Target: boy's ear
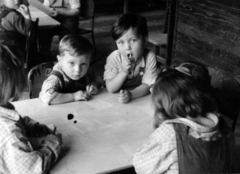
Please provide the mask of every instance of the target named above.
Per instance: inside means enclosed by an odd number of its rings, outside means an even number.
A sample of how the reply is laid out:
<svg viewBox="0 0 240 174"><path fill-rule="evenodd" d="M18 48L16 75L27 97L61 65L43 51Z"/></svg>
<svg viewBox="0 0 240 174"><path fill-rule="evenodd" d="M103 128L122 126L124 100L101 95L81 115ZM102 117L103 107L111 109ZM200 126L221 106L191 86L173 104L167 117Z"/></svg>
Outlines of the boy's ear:
<svg viewBox="0 0 240 174"><path fill-rule="evenodd" d="M60 64L61 64L62 58L61 56L57 55L57 59Z"/></svg>

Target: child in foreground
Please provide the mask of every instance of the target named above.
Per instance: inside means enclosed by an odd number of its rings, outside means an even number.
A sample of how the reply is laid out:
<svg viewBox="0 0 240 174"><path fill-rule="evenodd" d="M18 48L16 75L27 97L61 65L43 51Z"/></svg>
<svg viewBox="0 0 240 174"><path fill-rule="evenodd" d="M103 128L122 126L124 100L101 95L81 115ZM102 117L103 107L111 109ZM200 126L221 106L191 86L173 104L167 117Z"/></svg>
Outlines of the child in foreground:
<svg viewBox="0 0 240 174"><path fill-rule="evenodd" d="M145 18L136 14L131 13L127 13L118 18L115 22L112 28L112 36L116 43L118 50L116 50L109 55L105 66L104 79L106 83L107 90L112 93L119 91L119 95L118 100L122 103L127 103L131 100L149 94L149 89L157 75L156 66L156 55L151 51L145 48L146 43L148 38L147 22ZM129 90L125 89L130 87L135 89Z"/></svg>
<svg viewBox="0 0 240 174"><path fill-rule="evenodd" d="M28 117L21 117L10 102L12 98L17 98L21 95L24 90L26 86L26 80L23 67L17 57L9 54L1 46L0 49L0 121L0 155L0 173L9 174L40 174L48 172L50 168L53 164L58 158L61 151L62 140L61 139L61 135L50 129L45 125L39 123L33 120ZM36 137L40 135L45 137L42 141L40 145L37 149L33 149L28 137Z"/></svg>
<svg viewBox="0 0 240 174"><path fill-rule="evenodd" d="M214 113L215 109L215 105L209 96L200 89L197 82L190 76L176 70L170 70L160 73L155 84L154 85L152 93L152 102L155 110L154 121L154 126L155 130L150 137L149 141L139 149L134 156L133 160L133 164L137 173L141 174L170 173L176 174L211 173L226 173L231 172L232 156L234 141L233 133L223 120L218 115Z"/></svg>
<svg viewBox="0 0 240 174"><path fill-rule="evenodd" d="M93 73L89 67L93 51L92 43L85 38L81 36L75 35L67 35L60 41L59 48L59 55L57 56L58 62L53 68L53 70L48 78L44 82L40 93L40 97L44 103L52 105L53 104L59 104L69 102L85 100L89 100L91 96L98 93L98 89L102 85L97 80Z"/></svg>

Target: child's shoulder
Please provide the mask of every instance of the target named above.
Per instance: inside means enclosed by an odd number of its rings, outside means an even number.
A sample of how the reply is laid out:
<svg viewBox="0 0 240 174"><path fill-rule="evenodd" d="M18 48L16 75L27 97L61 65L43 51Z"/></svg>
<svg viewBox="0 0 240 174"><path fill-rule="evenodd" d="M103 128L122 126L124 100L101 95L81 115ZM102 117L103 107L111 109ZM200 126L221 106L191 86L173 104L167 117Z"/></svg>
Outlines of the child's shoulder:
<svg viewBox="0 0 240 174"><path fill-rule="evenodd" d="M172 137L175 137L175 132L172 124L168 124L170 123L165 121L156 129L155 130L152 134L151 136L155 138L158 138L164 141Z"/></svg>

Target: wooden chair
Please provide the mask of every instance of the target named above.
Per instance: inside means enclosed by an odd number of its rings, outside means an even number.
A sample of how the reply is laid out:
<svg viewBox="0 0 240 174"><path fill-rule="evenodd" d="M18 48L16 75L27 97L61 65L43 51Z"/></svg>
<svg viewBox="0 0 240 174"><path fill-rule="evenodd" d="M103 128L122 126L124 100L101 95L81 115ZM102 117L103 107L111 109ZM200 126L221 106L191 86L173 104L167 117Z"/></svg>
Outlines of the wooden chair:
<svg viewBox="0 0 240 174"><path fill-rule="evenodd" d="M38 34L38 28L39 18L37 18L32 24L28 32L26 40L26 61L25 68L29 71L32 67L40 62L39 57L39 51Z"/></svg>
<svg viewBox="0 0 240 174"><path fill-rule="evenodd" d="M157 56L157 61L165 65L166 63L166 59L160 56L161 50L162 47L166 48L167 44L167 31L168 27L169 11L169 3L167 0L167 7L165 13L164 26L163 31L159 31L149 32L148 42L153 45L154 45L155 49L155 53Z"/></svg>
<svg viewBox="0 0 240 174"><path fill-rule="evenodd" d="M222 113L224 118L225 115L226 117L227 121L230 125L234 133L234 129L235 130L240 112L240 106L239 108L240 102L240 86L238 81L233 77L222 72L222 71L214 69L215 68L208 67L209 73L211 77L211 85L215 88L217 88L222 92L218 94L222 96L218 97L222 100L221 103L222 108L219 108L220 113Z"/></svg>
<svg viewBox="0 0 240 174"><path fill-rule="evenodd" d="M56 62L45 62L35 66L29 71L28 76L29 94L29 98L38 98L41 90L42 85L44 81L50 74L55 63Z"/></svg>
<svg viewBox="0 0 240 174"><path fill-rule="evenodd" d="M95 57L96 57L96 49L94 33L94 28L95 12L95 8L94 1L92 0L81 0L81 11L80 9L81 14L79 18L80 22L80 26L78 30L78 34L81 35L87 34L91 34ZM81 27L81 23L90 23L90 27L86 27L86 28Z"/></svg>

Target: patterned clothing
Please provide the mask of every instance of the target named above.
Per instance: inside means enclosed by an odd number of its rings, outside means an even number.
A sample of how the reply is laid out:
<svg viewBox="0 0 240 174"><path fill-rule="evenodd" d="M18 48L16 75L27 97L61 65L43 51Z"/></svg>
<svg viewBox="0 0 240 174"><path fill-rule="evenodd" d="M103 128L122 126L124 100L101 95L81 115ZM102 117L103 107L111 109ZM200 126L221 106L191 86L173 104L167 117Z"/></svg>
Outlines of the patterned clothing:
<svg viewBox="0 0 240 174"><path fill-rule="evenodd" d="M96 79L92 71L89 69L85 76L80 79L81 80L75 81L73 80L68 77L62 70L58 63L53 67L53 70L58 72L62 75L62 79L55 75L54 73L49 76L44 82L39 96L42 100L44 103L49 104L58 94L59 93L71 93L75 92L79 90L85 91L87 85L91 85L91 84L97 87L99 87L99 83L95 81L97 80Z"/></svg>
<svg viewBox="0 0 240 174"><path fill-rule="evenodd" d="M14 110L0 107L0 154L0 174L40 174L44 173L49 170L50 166L56 161L60 153L61 149L61 142L57 136L53 135L47 135L45 139L43 140L39 149L34 150L27 137L28 136L33 136L34 132L34 126L38 123L27 117L22 117Z"/></svg>
<svg viewBox="0 0 240 174"><path fill-rule="evenodd" d="M149 87L154 82L157 75L156 64L156 56L153 52L146 49L145 48L145 53L143 58L139 61L135 68L134 72L129 74L127 80L124 82L123 87L135 86L139 86L143 83L147 84ZM123 58L124 59L117 49L113 52L108 56L106 66L105 64L104 80L109 80L113 78L121 71L121 66ZM138 76L142 76L139 79ZM133 77L130 75L133 74ZM136 77L137 81L135 79Z"/></svg>
<svg viewBox="0 0 240 174"><path fill-rule="evenodd" d="M215 140L221 137L221 135L217 127L218 127L219 117L213 114L208 114L207 117L212 120L215 124L215 126L210 128L198 124L188 119L184 118L179 118L171 120L167 120L162 123L151 135L149 141L140 148L139 148L134 156L133 160L133 164L137 173L140 174L159 174L163 173L172 174L179 174L178 161L176 135L172 123L181 123L186 125L190 127L189 134L190 135L197 139L200 139L206 141Z"/></svg>

